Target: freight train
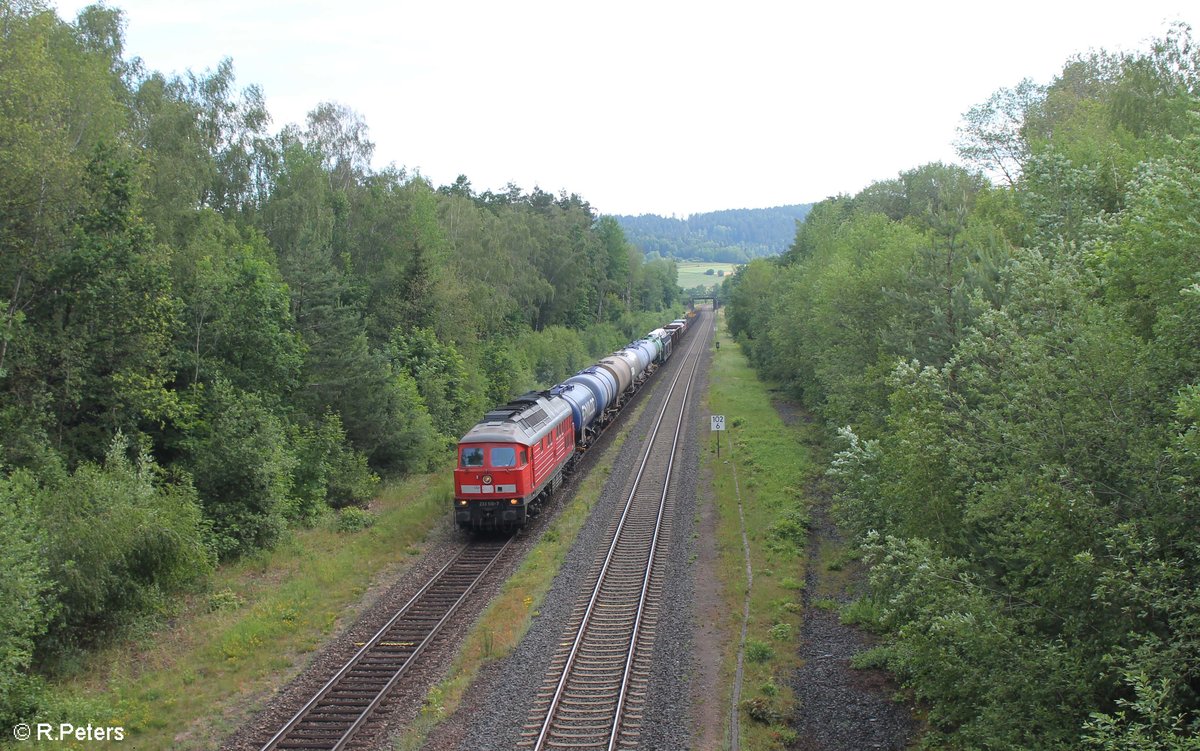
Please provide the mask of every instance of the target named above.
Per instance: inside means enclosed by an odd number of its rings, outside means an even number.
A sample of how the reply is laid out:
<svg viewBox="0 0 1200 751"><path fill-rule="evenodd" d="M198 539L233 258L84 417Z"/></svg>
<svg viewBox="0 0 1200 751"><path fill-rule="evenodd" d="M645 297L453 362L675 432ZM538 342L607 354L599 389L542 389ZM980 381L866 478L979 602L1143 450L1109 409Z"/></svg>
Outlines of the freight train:
<svg viewBox="0 0 1200 751"><path fill-rule="evenodd" d="M458 441L458 463L454 471L454 519L459 528L472 531L510 531L523 527L538 511L542 502L562 484L565 474L572 469L579 456L613 420L646 379L670 358L689 328L690 318L676 319L547 390L530 392L490 411Z"/></svg>

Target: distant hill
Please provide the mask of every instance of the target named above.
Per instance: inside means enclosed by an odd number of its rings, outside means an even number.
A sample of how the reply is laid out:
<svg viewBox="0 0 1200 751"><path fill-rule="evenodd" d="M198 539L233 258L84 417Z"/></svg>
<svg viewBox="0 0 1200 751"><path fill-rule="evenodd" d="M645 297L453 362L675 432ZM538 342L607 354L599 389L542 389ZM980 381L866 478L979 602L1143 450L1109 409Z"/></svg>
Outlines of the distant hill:
<svg viewBox="0 0 1200 751"><path fill-rule="evenodd" d="M631 243L642 250L649 260L661 257L733 263L745 263L755 257L777 255L787 249L794 240L797 221L802 221L813 204L800 204L770 208L725 210L691 215L685 219L671 218L651 214L636 216L619 215L615 217Z"/></svg>

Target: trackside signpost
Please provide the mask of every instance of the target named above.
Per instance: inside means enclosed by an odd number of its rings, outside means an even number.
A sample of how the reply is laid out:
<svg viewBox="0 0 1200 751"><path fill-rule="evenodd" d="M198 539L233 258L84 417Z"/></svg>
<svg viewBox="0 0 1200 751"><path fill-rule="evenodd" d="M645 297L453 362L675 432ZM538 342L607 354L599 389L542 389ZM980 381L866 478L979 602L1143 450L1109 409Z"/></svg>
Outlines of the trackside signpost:
<svg viewBox="0 0 1200 751"><path fill-rule="evenodd" d="M710 428L711 432L714 432L714 437L716 441L716 455L719 459L720 451L720 447L719 436L715 435L716 432L725 430L725 415L714 415L710 415Z"/></svg>

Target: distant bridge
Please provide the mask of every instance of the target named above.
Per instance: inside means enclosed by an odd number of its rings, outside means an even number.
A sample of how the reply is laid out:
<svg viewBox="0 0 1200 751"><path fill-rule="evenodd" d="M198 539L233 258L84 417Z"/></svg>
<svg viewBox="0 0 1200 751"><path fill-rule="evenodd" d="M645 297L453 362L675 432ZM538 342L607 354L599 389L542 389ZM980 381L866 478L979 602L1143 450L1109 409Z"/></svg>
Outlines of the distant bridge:
<svg viewBox="0 0 1200 751"><path fill-rule="evenodd" d="M714 310L718 309L721 305L721 300L720 296L716 294L710 295L700 295L689 297L689 309L694 309L698 301L710 301Z"/></svg>

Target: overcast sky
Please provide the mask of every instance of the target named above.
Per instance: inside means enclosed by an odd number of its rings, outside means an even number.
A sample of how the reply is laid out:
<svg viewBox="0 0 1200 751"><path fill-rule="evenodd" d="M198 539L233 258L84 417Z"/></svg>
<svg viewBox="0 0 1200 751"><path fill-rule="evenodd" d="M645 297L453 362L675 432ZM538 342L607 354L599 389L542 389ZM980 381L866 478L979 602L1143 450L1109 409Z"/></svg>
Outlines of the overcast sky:
<svg viewBox="0 0 1200 751"><path fill-rule="evenodd" d="M304 118L319 102L336 100L361 114L376 145L375 167L393 164L419 171L438 186L464 173L477 191L503 189L506 183L579 194L601 213L679 215L729 208L751 208L810 202L859 189L926 162L955 159L952 143L963 112L1026 77L1047 84L1070 56L1093 49L1135 51L1165 33L1170 21L1200 22L1200 3L1169 0L1062 2L846 2L815 8L784 0L629 2L398 0L109 0L125 11L127 54L162 72L204 71L230 56L240 86L262 86L276 129ZM56 7L68 21L87 3L64 0Z"/></svg>

